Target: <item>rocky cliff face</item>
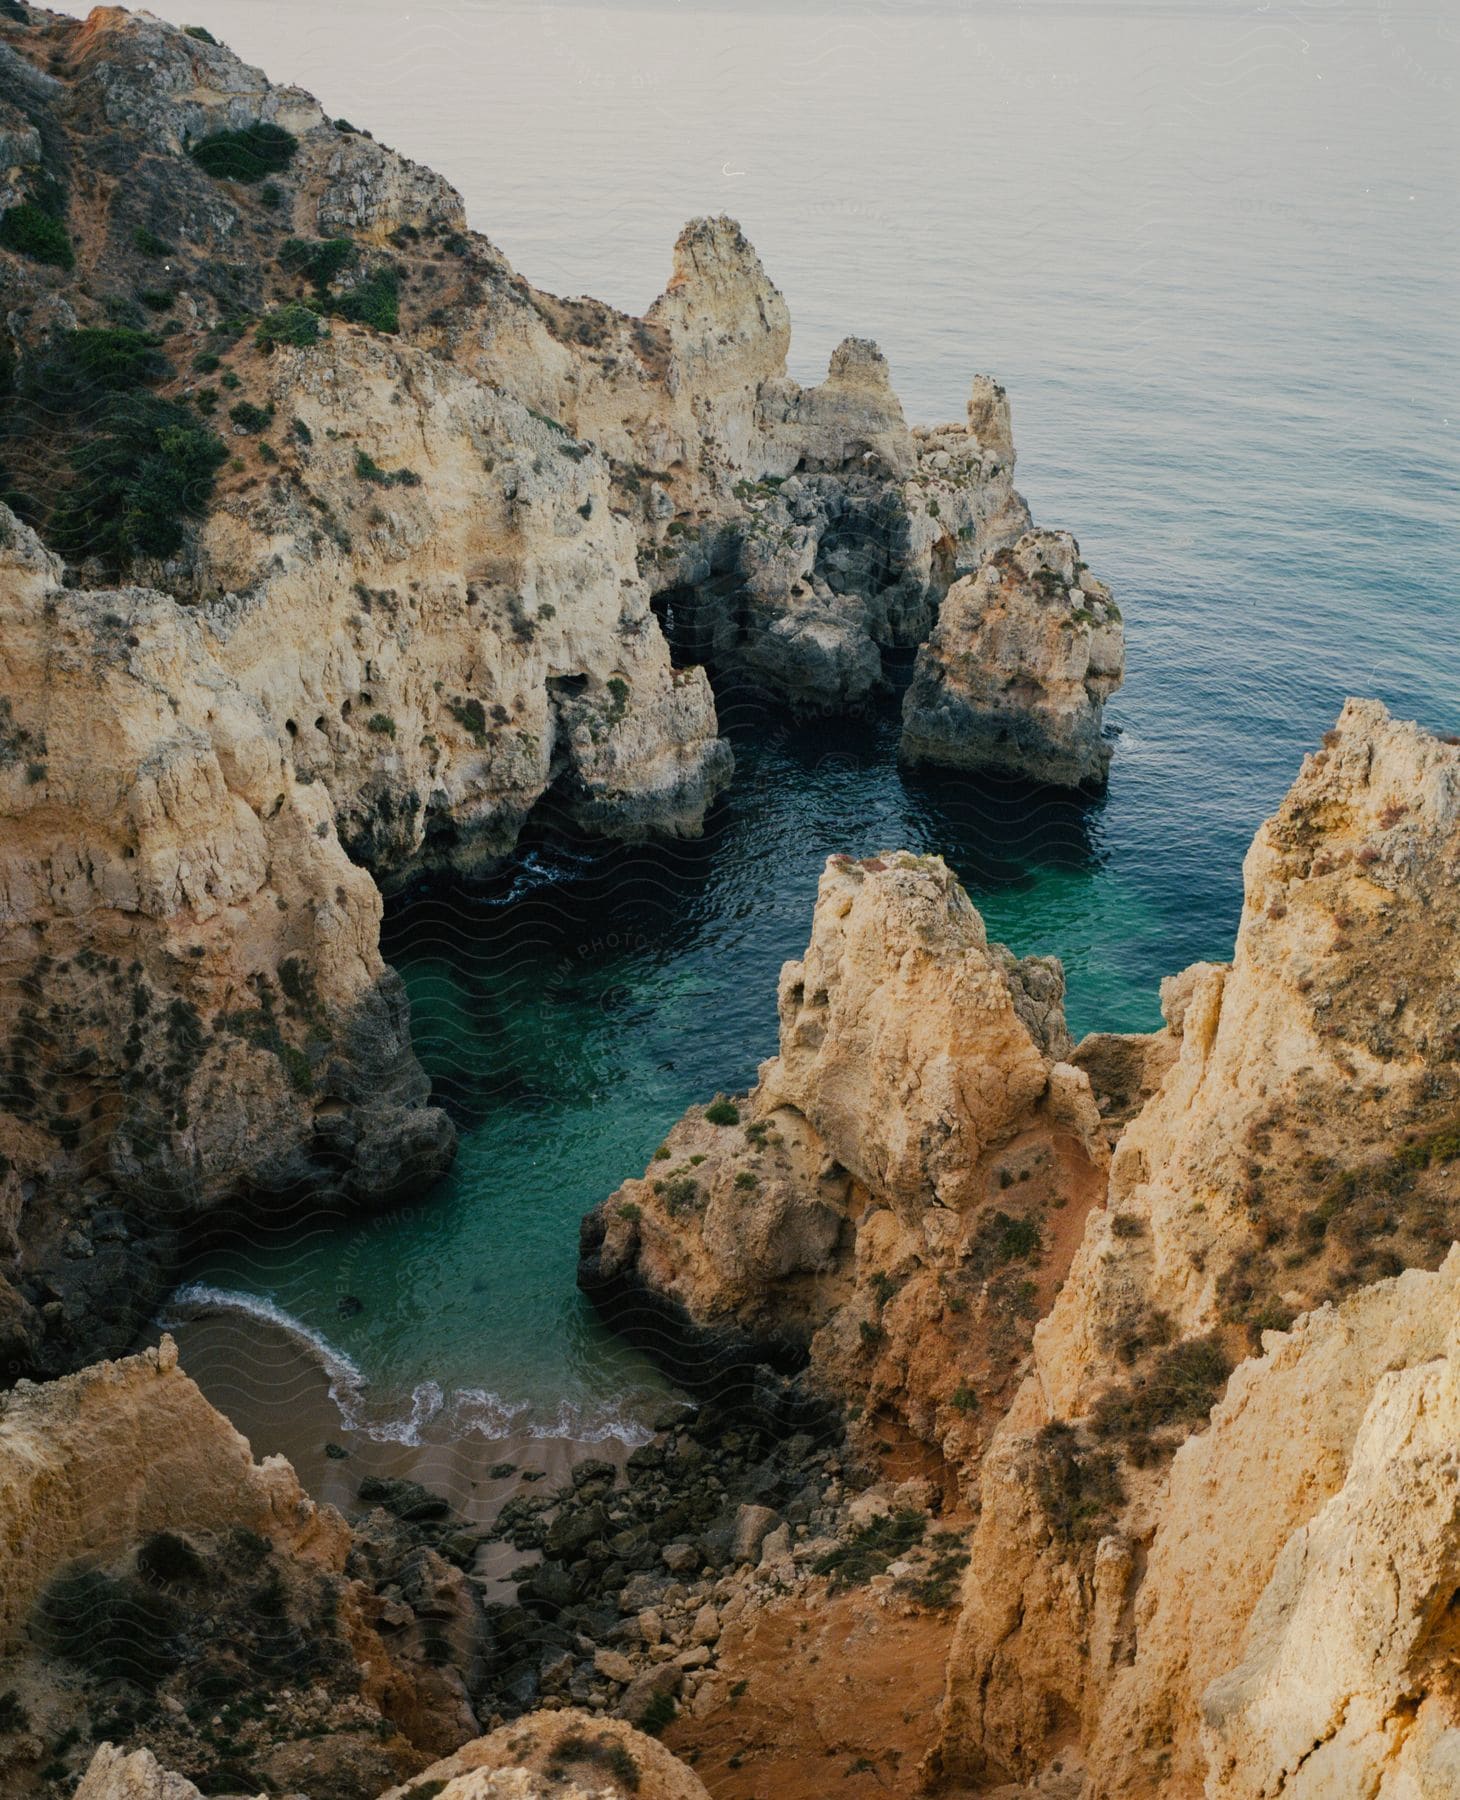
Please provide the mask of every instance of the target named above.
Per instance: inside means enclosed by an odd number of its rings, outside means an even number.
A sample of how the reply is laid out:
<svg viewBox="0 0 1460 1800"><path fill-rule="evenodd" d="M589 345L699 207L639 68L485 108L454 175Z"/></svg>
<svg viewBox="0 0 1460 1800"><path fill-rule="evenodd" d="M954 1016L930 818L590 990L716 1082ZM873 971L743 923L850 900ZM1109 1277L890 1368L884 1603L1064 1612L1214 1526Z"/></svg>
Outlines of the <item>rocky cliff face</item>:
<svg viewBox="0 0 1460 1800"><path fill-rule="evenodd" d="M427 1085L411 1053L404 993L378 957L381 902L375 884L343 851L327 790L290 759L264 708L210 656L210 628L197 612L147 588L72 591L32 533L0 508L0 787L8 817L0 863L0 965L7 979L0 1219L8 1254L0 1301L7 1357L43 1371L65 1366L100 1342L124 1340L158 1297L154 1234L230 1194L283 1195L306 1190L349 1203L380 1204L445 1168L454 1136L445 1115L425 1105Z"/></svg>
<svg viewBox="0 0 1460 1800"><path fill-rule="evenodd" d="M905 697L901 754L906 761L1001 770L1066 787L1099 787L1105 784L1112 751L1103 730L1103 704L1123 678L1123 621L1108 589L1088 571L1070 534L1032 530L983 561L976 574L960 578L947 593L935 631L919 651L913 681Z"/></svg>
<svg viewBox="0 0 1460 1800"><path fill-rule="evenodd" d="M909 430L876 346L849 338L816 388L786 378L787 308L733 221L696 220L680 236L667 289L642 320L535 291L465 219L451 187L199 35L111 6L78 23L17 3L0 15L0 297L2 607L0 988L8 1018L0 1223L12 1242L0 1309L7 1355L42 1372L124 1344L168 1266L164 1227L197 1210L308 1190L350 1205L418 1189L450 1157L451 1135L410 1056L403 995L378 959L379 890L428 865L475 870L506 854L544 800L581 830L627 836L695 831L731 766L704 668L675 666L660 622L789 703L851 704L882 681L881 649L925 638L945 589L1024 531L1006 400L979 377L964 426Z"/></svg>
<svg viewBox="0 0 1460 1800"><path fill-rule="evenodd" d="M806 958L783 969L780 987L781 1048L748 1098L692 1110L670 1135L644 1180L627 1182L587 1223L580 1281L610 1308L644 1291L670 1301L697 1329L801 1346L816 1389L897 1418L959 1465L990 1424L1027 1350L1033 1322L1062 1279L1084 1209L1098 1193L1105 1146L1087 1077L1068 1062L1060 965L989 944L979 916L942 860L895 853L861 862L835 856L823 874Z"/></svg>
<svg viewBox="0 0 1460 1800"><path fill-rule="evenodd" d="M1460 826L1460 746L1351 701L1248 854L1244 911L1231 966L1199 965L1162 985L1165 1029L1149 1038L1098 1036L1068 1050L1057 968L988 947L974 911L940 864L900 855L827 867L807 955L781 978L781 1050L746 1101L688 1115L642 1182L627 1183L588 1224L585 1282L616 1298L642 1283L698 1326L800 1342L813 1383L939 1447L950 1475L981 1503L933 1776L956 1785L1101 1797L1449 1792L1460 1736L1449 1663L1460 1558L1452 1448L1460 1150L1460 1051L1454 957Z"/></svg>
<svg viewBox="0 0 1460 1800"><path fill-rule="evenodd" d="M1366 1639L1377 1688L1295 1712L1316 1730L1298 1750L1264 1738L1280 1717L1250 1698L1258 1664L1279 1681L1276 1653L1316 1564L1297 1574L1326 1501L1336 1522L1362 1491L1384 1510L1368 1444L1393 1429L1396 1459L1415 1458L1416 1543L1432 1543L1423 1440L1403 1424L1411 1390L1440 1397L1449 1326L1448 1278L1369 1282L1438 1264L1460 1227L1457 989L1449 968L1457 936L1454 873L1460 850L1460 750L1369 703L1351 701L1247 856L1245 906L1231 967L1196 966L1162 992L1176 1060L1114 1149L1107 1209L1092 1215L1068 1282L1035 1335L1035 1369L984 1463L984 1504L962 1637L950 1677L948 1767L1028 1772L1076 1731L1091 1744L1094 1793L1267 1792L1266 1760L1315 1755L1304 1781L1368 1765L1397 1780L1395 1664L1379 1679L1391 1631L1407 1632L1417 1668L1428 1654L1432 1601L1401 1601L1394 1625ZM1166 1459L1205 1418L1235 1361L1266 1346L1263 1361L1244 1365L1208 1436ZM1381 1321L1398 1307L1409 1340L1370 1364ZM1196 1571L1227 1565L1234 1565L1199 1602L1191 1593ZM1270 1435L1260 1448L1244 1437L1257 1408ZM1352 1742L1338 1723L1352 1700Z"/></svg>
<svg viewBox="0 0 1460 1800"><path fill-rule="evenodd" d="M0 1733L0 1778L8 1794L47 1790L60 1760L72 1764L89 1739L146 1745L180 1775L160 1786L141 1759L103 1754L90 1779L100 1794L102 1769L123 1793L193 1793L193 1782L304 1791L323 1800L362 1800L472 1737L478 1729L466 1683L479 1677L491 1650L481 1610L461 1571L380 1511L353 1530L336 1511L310 1502L283 1458L254 1462L248 1445L180 1370L171 1339L155 1349L44 1384L20 1383L0 1405L0 1687L6 1698Z"/></svg>

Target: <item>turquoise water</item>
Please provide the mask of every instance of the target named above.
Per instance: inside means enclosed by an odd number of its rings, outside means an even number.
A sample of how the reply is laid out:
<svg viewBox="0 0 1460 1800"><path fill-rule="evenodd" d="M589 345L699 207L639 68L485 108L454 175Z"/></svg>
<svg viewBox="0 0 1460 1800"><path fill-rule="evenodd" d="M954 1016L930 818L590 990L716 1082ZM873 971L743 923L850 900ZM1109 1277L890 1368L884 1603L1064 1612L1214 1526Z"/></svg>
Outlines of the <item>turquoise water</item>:
<svg viewBox="0 0 1460 1800"><path fill-rule="evenodd" d="M1089 807L966 779L907 781L896 771L889 714L799 729L733 700L724 707L739 770L701 845L595 851L538 841L491 887L427 886L393 902L385 949L411 987L419 1052L464 1127L456 1172L412 1211L209 1257L197 1278L271 1300L350 1356L381 1417L437 1416L438 1428L606 1428L640 1411L657 1378L585 1314L572 1287L577 1216L644 1162L686 1104L747 1083L775 1043L775 972L805 945L817 873L827 852L901 846L945 852L1002 939L1065 958L1074 1027L1150 1027L1160 975L1231 949L1244 848L1348 693L1376 694L1400 713L1454 730L1460 715L1460 252L1455 215L1460 32L1441 8L880 7L352 5L348 43L324 0L186 0L185 15L451 176L474 218L536 282L641 309L662 284L677 226L696 211L735 211L793 308L793 372L813 380L845 331L878 337L914 420L958 416L972 371L989 368L1010 387L1023 486L1040 521L1071 528L1126 612L1130 655L1109 798Z"/></svg>

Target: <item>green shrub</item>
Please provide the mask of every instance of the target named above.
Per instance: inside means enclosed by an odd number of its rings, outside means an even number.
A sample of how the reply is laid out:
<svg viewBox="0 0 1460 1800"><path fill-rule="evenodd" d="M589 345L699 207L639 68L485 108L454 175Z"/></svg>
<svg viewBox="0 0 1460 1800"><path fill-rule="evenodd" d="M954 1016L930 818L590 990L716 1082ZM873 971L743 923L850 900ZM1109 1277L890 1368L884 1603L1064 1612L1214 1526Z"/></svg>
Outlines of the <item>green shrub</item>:
<svg viewBox="0 0 1460 1800"><path fill-rule="evenodd" d="M347 320L368 325L382 332L393 334L399 331L399 281L394 269L383 268L374 272L333 301L331 310Z"/></svg>
<svg viewBox="0 0 1460 1800"><path fill-rule="evenodd" d="M36 261L69 270L74 267L74 251L64 222L33 202L27 201L8 208L0 218L0 246Z"/></svg>
<svg viewBox="0 0 1460 1800"><path fill-rule="evenodd" d="M145 289L137 291L137 298L148 310L160 313L168 311L173 307L176 301L176 294L170 291L155 289Z"/></svg>
<svg viewBox="0 0 1460 1800"><path fill-rule="evenodd" d="M701 1191L698 1183L692 1176L680 1175L654 1183L654 1192L662 1198L669 1213L676 1217L682 1212L693 1208L701 1198Z"/></svg>
<svg viewBox="0 0 1460 1800"><path fill-rule="evenodd" d="M368 722L368 729L373 733L395 738L397 729L394 720L388 715L378 712L373 714Z"/></svg>
<svg viewBox="0 0 1460 1800"><path fill-rule="evenodd" d="M1065 1421L1055 1420L1046 1424L1036 1436L1033 1449L1033 1484L1043 1515L1057 1539L1068 1545L1094 1543L1126 1500L1114 1453L1083 1446L1074 1428Z"/></svg>
<svg viewBox="0 0 1460 1800"><path fill-rule="evenodd" d="M220 378L223 387L231 391L237 390L241 385L241 380L235 371L229 369L224 371Z"/></svg>
<svg viewBox="0 0 1460 1800"><path fill-rule="evenodd" d="M321 333L321 323L317 314L300 302L291 302L265 315L256 329L255 340L260 349L271 351L277 344L292 347L306 347L317 342Z"/></svg>
<svg viewBox="0 0 1460 1800"><path fill-rule="evenodd" d="M1176 1342L1160 1354L1147 1378L1106 1392L1097 1403L1091 1415L1091 1427L1098 1438L1140 1439L1154 1429L1171 1424L1195 1424L1205 1419L1221 1392L1231 1372L1231 1361L1215 1334Z"/></svg>
<svg viewBox="0 0 1460 1800"><path fill-rule="evenodd" d="M0 1694L0 1735L8 1735L27 1731L30 1727L30 1717L14 1689L10 1689Z"/></svg>
<svg viewBox="0 0 1460 1800"><path fill-rule="evenodd" d="M1039 1253L1041 1246L1041 1236L1037 1222L1026 1216L1009 1216L999 1211L994 1217L998 1232L995 1242L995 1251L999 1261L1004 1262L1026 1259Z"/></svg>
<svg viewBox="0 0 1460 1800"><path fill-rule="evenodd" d="M317 289L324 290L356 259L357 249L351 240L344 236L314 242L293 238L286 240L279 253L279 262L289 272L306 277Z"/></svg>
<svg viewBox="0 0 1460 1800"><path fill-rule="evenodd" d="M295 417L291 423L290 429L291 433L300 444L307 446L312 445L313 441L312 431L302 419Z"/></svg>
<svg viewBox="0 0 1460 1800"><path fill-rule="evenodd" d="M259 191L259 202L266 208L270 210L278 210L284 205L284 193L275 182L265 182Z"/></svg>
<svg viewBox="0 0 1460 1800"><path fill-rule="evenodd" d="M878 1270L873 1272L869 1278L868 1285L879 1308L884 1306L897 1292L897 1282L884 1271Z"/></svg>
<svg viewBox="0 0 1460 1800"><path fill-rule="evenodd" d="M601 1766L610 1773L627 1792L636 1793L641 1785L640 1771L634 1758L625 1746L606 1734L592 1740L580 1732L570 1732L558 1740L553 1749L547 1770L548 1775L555 1780L564 1779L570 1766L586 1764Z"/></svg>
<svg viewBox="0 0 1460 1800"><path fill-rule="evenodd" d="M360 480L383 486L419 487L422 480L415 471L408 468L402 468L391 471L383 470L366 451L357 449L355 456L355 474Z"/></svg>
<svg viewBox="0 0 1460 1800"><path fill-rule="evenodd" d="M201 1581L206 1574L206 1565L197 1551L186 1539L171 1531L163 1530L150 1534L137 1551L136 1562L138 1573L153 1585L168 1585Z"/></svg>
<svg viewBox="0 0 1460 1800"><path fill-rule="evenodd" d="M740 1116L738 1108L734 1102L720 1096L707 1108L704 1115L707 1121L718 1126L730 1126L738 1124Z"/></svg>
<svg viewBox="0 0 1460 1800"><path fill-rule="evenodd" d="M642 1209L633 1202L623 1202L618 1209L618 1216L626 1222L633 1224L638 1223L642 1217Z"/></svg>
<svg viewBox="0 0 1460 1800"><path fill-rule="evenodd" d="M138 227L133 234L133 246L142 254L152 258L164 257L172 254L172 247L165 240L145 227Z"/></svg>
<svg viewBox="0 0 1460 1800"><path fill-rule="evenodd" d="M215 373L221 367L221 359L214 353L210 351L200 351L194 355L191 366L196 373Z"/></svg>
<svg viewBox="0 0 1460 1800"><path fill-rule="evenodd" d="M656 1735L664 1730L676 1716L677 1708L675 1700L668 1693L655 1693L637 1722L638 1729L650 1735Z"/></svg>
<svg viewBox="0 0 1460 1800"><path fill-rule="evenodd" d="M447 708L454 720L480 744L485 741L487 724L485 710L480 700L475 698L453 699Z"/></svg>
<svg viewBox="0 0 1460 1800"><path fill-rule="evenodd" d="M148 394L114 395L103 412L97 433L77 448L71 458L75 479L57 507L50 530L59 548L70 556L97 555L117 570L139 555L163 557L173 554L183 542L183 519L205 512L217 472L227 458L227 450L214 433L181 404Z"/></svg>
<svg viewBox="0 0 1460 1800"><path fill-rule="evenodd" d="M80 329L61 334L27 375L28 394L50 407L81 411L109 395L134 391L170 374L170 366L160 350L160 339L153 334L124 327Z"/></svg>
<svg viewBox="0 0 1460 1800"><path fill-rule="evenodd" d="M150 1690L177 1666L180 1659L175 1640L182 1619L174 1604L136 1579L113 1577L99 1570L77 1570L54 1579L38 1602L36 1620L43 1639L55 1653L99 1680L129 1680Z"/></svg>
<svg viewBox="0 0 1460 1800"><path fill-rule="evenodd" d="M297 149L297 138L276 124L259 122L240 129L213 134L193 146L190 156L204 171L215 178L250 183L260 181L267 175L281 172L289 166Z"/></svg>
<svg viewBox="0 0 1460 1800"><path fill-rule="evenodd" d="M926 1527L926 1516L914 1509L881 1515L857 1531L850 1540L823 1555L812 1564L813 1573L830 1576L833 1590L862 1584L883 1573L893 1561L922 1541Z"/></svg>
<svg viewBox="0 0 1460 1800"><path fill-rule="evenodd" d="M241 431L251 434L259 433L267 428L272 418L272 409L261 408L251 402L245 400L236 403L230 410L229 416L232 421Z"/></svg>
<svg viewBox="0 0 1460 1800"><path fill-rule="evenodd" d="M183 27L184 34L199 41L214 47L218 47L218 41L205 27L193 25Z"/></svg>

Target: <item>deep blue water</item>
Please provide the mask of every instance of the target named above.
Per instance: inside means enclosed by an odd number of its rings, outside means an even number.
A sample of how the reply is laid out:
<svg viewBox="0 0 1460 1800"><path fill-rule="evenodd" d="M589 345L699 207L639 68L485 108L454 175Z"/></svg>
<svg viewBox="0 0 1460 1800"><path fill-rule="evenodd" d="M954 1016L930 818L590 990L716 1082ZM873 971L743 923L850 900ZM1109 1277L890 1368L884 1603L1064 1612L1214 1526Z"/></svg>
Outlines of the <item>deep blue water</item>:
<svg viewBox="0 0 1460 1800"><path fill-rule="evenodd" d="M1152 1026L1159 976L1231 948L1245 847L1349 692L1452 730L1460 717L1460 248L1456 227L1458 30L1447 10L1368 5L1254 9L649 6L354 3L348 43L324 0L187 0L186 15L457 181L474 219L535 282L641 309L661 285L682 219L722 208L739 216L793 308L793 373L814 380L846 331L880 340L913 420L958 417L974 370L995 372L1012 395L1022 484L1040 521L1073 529L1128 621L1128 683L1109 711L1121 731L1107 800L1091 808L965 779L908 782L896 771L889 717L802 728L728 708L739 773L701 845L574 853L540 843L491 888L425 887L392 905L386 950L411 985L418 1048L465 1126L456 1173L413 1212L209 1261L203 1278L270 1298L348 1350L379 1397L422 1389L483 1391L541 1423L606 1417L649 1378L582 1310L572 1286L577 1215L644 1162L687 1103L748 1082L775 1042L775 972L804 946L817 873L827 852L904 846L947 853L1000 938L1065 958L1075 1028Z"/></svg>

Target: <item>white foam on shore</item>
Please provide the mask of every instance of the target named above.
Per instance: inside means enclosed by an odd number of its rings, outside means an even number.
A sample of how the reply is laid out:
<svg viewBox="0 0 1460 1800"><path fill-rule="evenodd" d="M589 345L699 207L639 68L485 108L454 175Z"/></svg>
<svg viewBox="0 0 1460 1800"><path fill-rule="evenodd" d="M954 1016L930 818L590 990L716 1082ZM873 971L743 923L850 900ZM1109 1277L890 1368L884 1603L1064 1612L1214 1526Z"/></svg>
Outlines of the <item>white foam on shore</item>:
<svg viewBox="0 0 1460 1800"><path fill-rule="evenodd" d="M426 1441L426 1428L439 1421L437 1436L449 1442L475 1435L489 1441L516 1435L537 1439L595 1443L617 1440L632 1448L649 1441L653 1434L640 1422L626 1418L610 1407L605 1413L584 1415L577 1407L564 1400L551 1420L532 1419L529 1401L510 1401L487 1389L462 1388L447 1398L438 1382L425 1380L414 1387L406 1413L374 1417L367 1401L368 1381L356 1362L322 1335L266 1297L195 1281L177 1288L157 1318L161 1328L212 1314L230 1312L271 1325L311 1356L327 1377L329 1395L339 1411L343 1427L377 1441L416 1448Z"/></svg>
<svg viewBox="0 0 1460 1800"><path fill-rule="evenodd" d="M233 1312L268 1323L309 1351L328 1377L330 1395L348 1422L348 1412L362 1396L367 1382L356 1362L321 1335L266 1297L216 1287L206 1283L187 1283L175 1290L163 1307L158 1322L162 1327L218 1312Z"/></svg>

